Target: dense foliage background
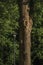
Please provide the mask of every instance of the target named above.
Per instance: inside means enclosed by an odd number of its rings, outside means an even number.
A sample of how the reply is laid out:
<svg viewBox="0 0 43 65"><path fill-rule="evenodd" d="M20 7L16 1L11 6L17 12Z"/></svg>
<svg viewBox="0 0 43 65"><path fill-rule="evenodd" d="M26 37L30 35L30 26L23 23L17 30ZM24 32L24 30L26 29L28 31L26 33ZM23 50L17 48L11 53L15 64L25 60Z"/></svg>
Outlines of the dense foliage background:
<svg viewBox="0 0 43 65"><path fill-rule="evenodd" d="M34 1L34 0L33 1L34 5L33 8L33 12L35 13L32 13L33 19L33 24L32 37L32 58L33 60L32 61L34 65L43 65L43 2L39 0Z"/></svg>
<svg viewBox="0 0 43 65"><path fill-rule="evenodd" d="M15 51L16 55L16 64L18 65L19 57L18 59L19 55L18 56L19 52L19 43L17 39L19 38L17 36L17 38L14 42L14 35L13 37L14 33L18 34L18 30L19 26L18 24L19 20L18 22L19 18L20 15L19 14L19 9L18 4L16 0L0 0L0 65L14 65L14 45L16 48L16 53ZM43 65L43 2L40 1L42 0L34 0L32 1L31 1L30 5L33 6L31 12L30 13L32 14L33 22L32 36L32 50L31 48L32 54L30 55L32 55L31 59L32 57L32 64L34 65L38 64L36 65ZM15 45L13 44L16 43Z"/></svg>
<svg viewBox="0 0 43 65"><path fill-rule="evenodd" d="M14 43L16 43L16 45L15 45L17 48L16 49L18 48L18 45L17 44L18 42L16 40L14 41L14 37L13 36L16 32L18 28L19 11L18 11L18 4L16 3L16 0L0 0L0 65L14 65ZM18 55L18 51L16 51L16 58L18 58L17 54ZM15 42L16 41L16 42Z"/></svg>

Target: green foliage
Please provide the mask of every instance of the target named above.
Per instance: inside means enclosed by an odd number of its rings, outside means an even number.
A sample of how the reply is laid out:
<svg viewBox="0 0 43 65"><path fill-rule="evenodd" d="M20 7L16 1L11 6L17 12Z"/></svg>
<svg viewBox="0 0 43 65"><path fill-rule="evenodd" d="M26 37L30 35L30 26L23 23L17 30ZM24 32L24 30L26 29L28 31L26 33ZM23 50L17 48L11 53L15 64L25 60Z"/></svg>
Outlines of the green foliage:
<svg viewBox="0 0 43 65"><path fill-rule="evenodd" d="M42 61L40 60L43 60L43 6L42 2L39 1L41 0L36 0L35 2L34 0L34 5L33 12L34 10L33 17L33 24L32 37L32 61L34 65L38 64L36 65L38 65L39 62L39 65L43 64L41 63Z"/></svg>
<svg viewBox="0 0 43 65"><path fill-rule="evenodd" d="M19 55L19 51L18 48L19 50L19 45L17 40L14 41L14 36L13 38L14 33L18 33L16 31L18 30L19 24L18 26L19 14L19 8L17 2L17 0L0 0L0 65L14 65L14 47L15 45L15 52L16 50L15 54L16 52L16 64L18 65L19 57L18 59ZM37 65L36 64L38 65L38 63L41 65L42 65L41 60L43 60L43 2L40 1L42 0L31 0L31 2L30 6L33 7L30 13L30 16L32 14L33 19L33 23L32 36L32 50L31 48L32 52L32 61L33 65ZM37 64L38 59L39 61ZM17 43L15 44L14 46L14 43Z"/></svg>
<svg viewBox="0 0 43 65"><path fill-rule="evenodd" d="M16 31L17 30L19 26L18 25L19 13L18 9L18 5L15 0L0 0L0 65L13 65L14 63L14 44L15 42L16 42L17 47L19 46L17 45L18 41L17 43L16 41L14 42L14 38L13 36ZM15 53L18 55L18 51ZM17 56L17 57L18 57L19 56Z"/></svg>

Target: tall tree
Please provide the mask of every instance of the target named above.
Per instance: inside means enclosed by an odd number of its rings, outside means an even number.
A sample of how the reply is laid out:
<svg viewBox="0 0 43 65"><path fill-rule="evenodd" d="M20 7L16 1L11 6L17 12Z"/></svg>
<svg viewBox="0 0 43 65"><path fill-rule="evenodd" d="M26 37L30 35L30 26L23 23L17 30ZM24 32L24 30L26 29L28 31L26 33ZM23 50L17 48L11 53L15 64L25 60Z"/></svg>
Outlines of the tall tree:
<svg viewBox="0 0 43 65"><path fill-rule="evenodd" d="M30 9L29 2L31 1L25 0L21 0L20 3L20 65L31 65L31 51L30 53L31 49L31 36L32 24L32 20L30 16ZM21 5L22 5L22 6L21 7Z"/></svg>

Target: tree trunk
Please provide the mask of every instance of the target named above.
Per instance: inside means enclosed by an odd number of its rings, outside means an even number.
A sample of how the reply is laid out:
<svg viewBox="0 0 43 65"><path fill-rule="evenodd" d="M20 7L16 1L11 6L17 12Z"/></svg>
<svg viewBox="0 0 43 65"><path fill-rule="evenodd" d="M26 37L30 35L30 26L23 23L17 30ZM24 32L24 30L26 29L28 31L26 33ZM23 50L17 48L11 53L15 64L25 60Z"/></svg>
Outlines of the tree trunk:
<svg viewBox="0 0 43 65"><path fill-rule="evenodd" d="M32 20L29 15L30 9L29 5L28 7L29 1L27 0L21 0L21 10L20 14L21 12L20 16L21 14L20 25L20 65L31 65L31 36L32 24Z"/></svg>

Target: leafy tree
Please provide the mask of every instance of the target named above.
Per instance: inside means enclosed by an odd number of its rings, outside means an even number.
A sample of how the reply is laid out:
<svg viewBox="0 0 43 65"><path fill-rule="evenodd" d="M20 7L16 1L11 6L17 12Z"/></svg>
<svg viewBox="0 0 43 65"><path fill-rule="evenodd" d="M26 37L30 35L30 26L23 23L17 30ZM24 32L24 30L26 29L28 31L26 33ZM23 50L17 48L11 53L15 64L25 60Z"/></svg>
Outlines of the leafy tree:
<svg viewBox="0 0 43 65"><path fill-rule="evenodd" d="M14 39L13 35L16 31L18 28L18 20L19 16L18 5L15 0L0 0L0 65L13 65L14 63ZM16 44L17 45L17 41ZM17 47L18 47L19 46L17 46ZM17 55L17 52L16 53Z"/></svg>
<svg viewBox="0 0 43 65"><path fill-rule="evenodd" d="M43 62L43 50L42 52L43 46L43 24L42 26L43 20L43 6L42 1L38 0L35 1L33 0L34 5L33 8L33 13L34 11L33 16L33 24L32 37L32 58L33 60L32 61L34 65L38 64L36 65L42 65L43 64L42 60Z"/></svg>

